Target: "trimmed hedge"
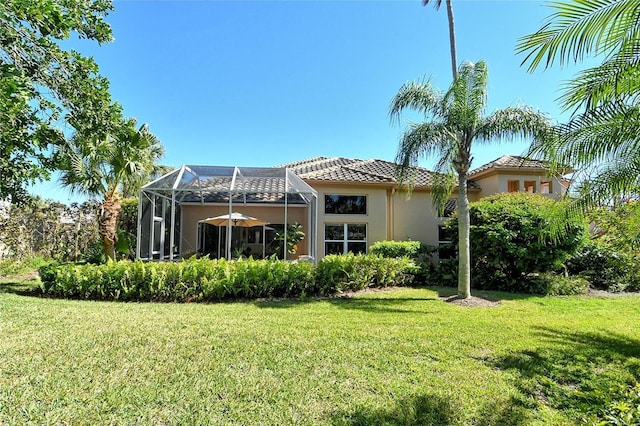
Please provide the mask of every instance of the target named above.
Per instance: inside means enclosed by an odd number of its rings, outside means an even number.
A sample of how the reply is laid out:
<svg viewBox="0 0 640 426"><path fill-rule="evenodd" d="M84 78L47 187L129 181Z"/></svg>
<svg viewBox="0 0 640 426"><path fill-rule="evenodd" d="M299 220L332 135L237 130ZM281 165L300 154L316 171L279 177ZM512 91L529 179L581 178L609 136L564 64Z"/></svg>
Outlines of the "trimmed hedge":
<svg viewBox="0 0 640 426"><path fill-rule="evenodd" d="M428 257L437 251L437 248L423 243L419 241L379 241L370 246L369 251L370 254L381 255L381 256L390 258L407 257L413 259L413 260L426 261Z"/></svg>
<svg viewBox="0 0 640 426"><path fill-rule="evenodd" d="M96 300L183 302L216 301L243 298L300 297L335 294L343 291L386 286L405 285L411 282L416 268L410 259L388 259L372 255L342 256L328 256L320 261L317 269L311 263L251 259L235 261L200 259L193 258L180 262L159 262L125 261L96 265L86 264L82 265L74 264L50 265L40 269L43 293L48 296Z"/></svg>
<svg viewBox="0 0 640 426"><path fill-rule="evenodd" d="M365 289L370 287L381 288L392 286L405 286L412 283L415 275L420 270L411 259L405 257L397 258L387 258L377 255L355 255L351 253L345 255L327 255L320 261L316 270L316 284L320 294L333 294L348 291L355 291Z"/></svg>

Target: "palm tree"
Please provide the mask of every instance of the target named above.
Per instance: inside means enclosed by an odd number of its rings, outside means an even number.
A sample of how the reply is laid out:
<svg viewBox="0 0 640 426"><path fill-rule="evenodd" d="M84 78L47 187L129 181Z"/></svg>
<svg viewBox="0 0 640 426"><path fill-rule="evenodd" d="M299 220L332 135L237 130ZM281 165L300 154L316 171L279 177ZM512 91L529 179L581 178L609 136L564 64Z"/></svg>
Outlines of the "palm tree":
<svg viewBox="0 0 640 426"><path fill-rule="evenodd" d="M578 0L570 2L552 3L555 12L550 17L548 23L535 33L521 38L517 47L517 53L526 54L523 64L528 63L530 72L542 65L549 67L558 62L562 65L600 54L605 58L601 65L584 70L565 86L561 101L565 110L573 112L569 122L557 127L558 137L532 145L530 154L552 161L555 165L570 164L581 173L574 179L581 183L580 189L583 195L577 204L583 209L590 206L615 199L631 191L636 191L640 182L640 105L638 97L640 90L640 13L637 0Z"/></svg>
<svg viewBox="0 0 640 426"><path fill-rule="evenodd" d="M449 31L452 73L453 78L455 79L457 74L457 61L455 32L454 17L453 13L452 0L446 0L447 11ZM443 0L422 0L424 6L428 5L429 3L433 2L435 9L438 10L441 6Z"/></svg>
<svg viewBox="0 0 640 426"><path fill-rule="evenodd" d="M103 242L103 250L108 260L115 260L115 244L117 240L117 220L121 207L121 194L122 190L142 183L144 179L155 172L157 168L156 162L163 155L164 150L158 139L150 132L146 123L136 129L136 120L130 119L123 122L119 129L103 137L86 137L78 133L61 146L56 154L61 164L61 183L69 187L72 191L91 196L102 197L99 213L99 234Z"/></svg>
<svg viewBox="0 0 640 426"><path fill-rule="evenodd" d="M458 193L459 247L458 298L467 298L471 297L470 286L469 204L467 193L467 177L472 161L471 150L473 142L486 144L494 141L509 140L516 136L539 138L547 137L552 127L547 117L527 107L512 107L496 111L485 117L487 90L487 68L484 60L476 63L466 62L459 67L457 76L446 93L442 94L427 82L409 82L402 86L390 104L390 117L399 121L401 113L407 109L415 110L425 115L426 122L411 123L401 138L396 158L400 185L408 180L411 187L411 170L422 157L437 156L435 169L437 178L433 186L434 205L442 212L446 201L452 193L457 183Z"/></svg>

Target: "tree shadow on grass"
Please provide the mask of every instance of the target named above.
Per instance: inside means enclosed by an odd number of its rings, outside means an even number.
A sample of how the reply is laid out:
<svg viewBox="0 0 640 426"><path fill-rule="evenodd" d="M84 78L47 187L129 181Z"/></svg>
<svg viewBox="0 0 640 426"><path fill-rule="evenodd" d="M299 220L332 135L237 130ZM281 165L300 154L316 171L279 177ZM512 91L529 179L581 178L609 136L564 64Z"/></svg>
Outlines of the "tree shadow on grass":
<svg viewBox="0 0 640 426"><path fill-rule="evenodd" d="M41 296L42 292L37 279L28 279L24 280L8 278L0 278L0 293L5 293L14 294L22 296Z"/></svg>
<svg viewBox="0 0 640 426"><path fill-rule="evenodd" d="M516 385L524 395L528 395L538 402L574 415L578 418L597 413L606 407L607 396L613 391L623 389L640 379L640 340L621 335L592 332L571 332L545 327L536 327L542 344L538 347L508 354L498 358L485 360L495 368L516 371L519 376Z"/></svg>
<svg viewBox="0 0 640 426"><path fill-rule="evenodd" d="M472 296L494 301L509 300L521 300L534 297L542 297L538 295L511 293L498 291L478 290L472 288L471 291ZM451 287L424 287L437 292L439 297L446 298L457 295L457 288Z"/></svg>
<svg viewBox="0 0 640 426"><path fill-rule="evenodd" d="M333 298L328 298L304 300L256 301L254 305L261 308L273 308L277 309L298 307L304 304L327 302L342 309L359 310L376 313L407 313L416 314L421 310L411 309L411 305L416 302L429 302L438 301L437 298L364 298L335 297Z"/></svg>
<svg viewBox="0 0 640 426"><path fill-rule="evenodd" d="M514 426L527 424L529 413L526 407L516 401L510 399L497 403L493 401L489 402L480 409L474 418L468 418L468 413L464 413L456 404L440 395L431 394L429 395L419 395L401 399L392 406L373 410L365 407L355 409L351 411L334 413L331 424L344 426L375 425L400 426L421 426L436 425L441 426L474 424L480 426L499 425Z"/></svg>

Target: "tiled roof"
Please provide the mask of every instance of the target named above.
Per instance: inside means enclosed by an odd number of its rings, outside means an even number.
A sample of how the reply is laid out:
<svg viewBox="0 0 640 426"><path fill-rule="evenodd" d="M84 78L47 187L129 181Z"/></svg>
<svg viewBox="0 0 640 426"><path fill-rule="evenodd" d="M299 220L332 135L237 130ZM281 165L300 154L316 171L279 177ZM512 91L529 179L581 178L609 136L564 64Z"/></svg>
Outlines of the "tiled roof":
<svg viewBox="0 0 640 426"><path fill-rule="evenodd" d="M469 172L469 176L472 177L479 173L489 169L507 169L522 168L527 169L548 170L548 167L546 162L539 160L529 159L520 156L504 155Z"/></svg>
<svg viewBox="0 0 640 426"><path fill-rule="evenodd" d="M352 159L337 157L330 158L326 157L315 157L306 160L285 164L278 166L289 168L301 178L307 180L312 180L334 182L382 183L396 183L395 172L396 164L391 162L375 159L366 160ZM419 188L432 185L432 172L424 168L416 168L417 173L414 185Z"/></svg>

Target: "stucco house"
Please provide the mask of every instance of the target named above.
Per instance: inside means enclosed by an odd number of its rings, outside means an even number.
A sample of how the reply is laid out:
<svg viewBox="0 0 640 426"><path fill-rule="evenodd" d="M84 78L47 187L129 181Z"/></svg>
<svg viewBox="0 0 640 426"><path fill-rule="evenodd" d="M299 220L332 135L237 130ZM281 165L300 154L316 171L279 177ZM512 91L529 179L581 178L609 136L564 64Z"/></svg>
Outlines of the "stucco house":
<svg viewBox="0 0 640 426"><path fill-rule="evenodd" d="M184 166L142 187L140 197L137 257L144 259L178 259L197 253L205 253L213 257L231 257L232 253L260 257L274 255L284 258L283 230L294 223L300 224L306 237L296 245L294 254L287 254L288 259L308 256L316 260L333 253L366 252L373 243L383 240L415 240L436 246L447 242L440 227L447 217L440 217L433 207L431 194L432 172L424 168L417 168L411 195L397 186L394 163L376 159L364 160L333 157L316 157L271 168L251 168L196 166ZM470 202L500 192L526 191L559 198L567 189L567 180L561 176L548 176L544 163L515 156L505 155L470 172L468 190ZM265 225L243 226L227 221L225 226L210 225L208 219L223 217L229 218L233 212L259 219ZM453 199L445 211L445 216L456 208Z"/></svg>

